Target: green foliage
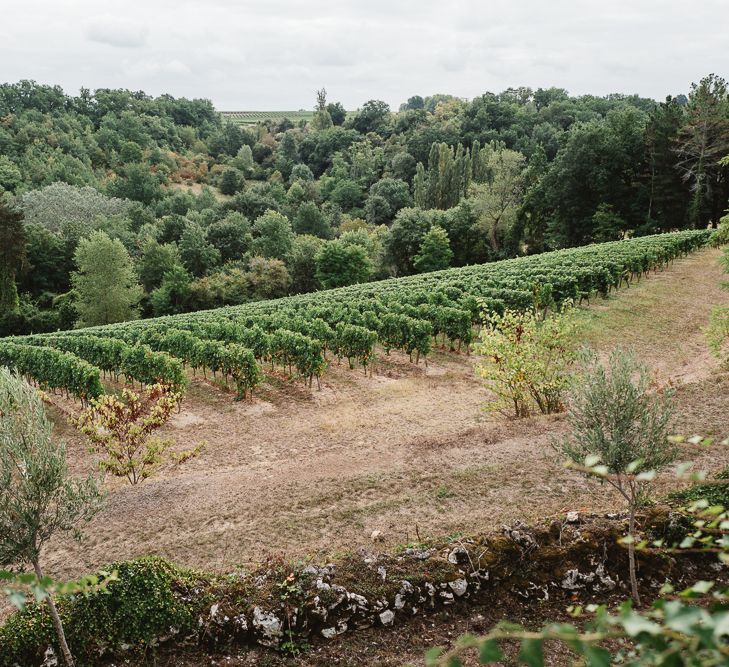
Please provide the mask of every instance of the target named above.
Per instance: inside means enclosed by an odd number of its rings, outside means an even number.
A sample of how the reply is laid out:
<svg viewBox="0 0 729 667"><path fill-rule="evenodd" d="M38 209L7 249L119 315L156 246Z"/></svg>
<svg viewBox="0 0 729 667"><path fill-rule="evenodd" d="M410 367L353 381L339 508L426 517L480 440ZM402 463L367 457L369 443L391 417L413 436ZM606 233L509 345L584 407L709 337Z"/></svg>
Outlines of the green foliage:
<svg viewBox="0 0 729 667"><path fill-rule="evenodd" d="M151 293L150 299L154 314L158 316L163 315L169 315L186 311L191 291L191 277L182 265L174 265L171 269L164 273L160 286Z"/></svg>
<svg viewBox="0 0 729 667"><path fill-rule="evenodd" d="M165 454L174 444L174 439L153 437L156 430L165 425L180 402L182 396L171 391L169 387L157 384L148 387L142 396L126 388L122 390L121 398L108 394L92 400L91 405L72 422L89 440L94 451L101 456L99 463L100 469L117 477L124 477L133 485L141 482L153 474L167 460ZM187 459L199 452L197 450L188 454Z"/></svg>
<svg viewBox="0 0 729 667"><path fill-rule="evenodd" d="M721 506L729 509L729 483L696 483L683 490L671 493L669 497L674 501L686 504L691 504L702 500L706 502L711 506ZM725 468L715 476L714 480L729 480L729 468Z"/></svg>
<svg viewBox="0 0 729 667"><path fill-rule="evenodd" d="M336 333L332 349L334 353L339 359L345 356L348 360L350 368L354 368L354 361L360 362L365 368L371 363L374 356L374 348L377 341L377 333L361 326L339 323L336 328Z"/></svg>
<svg viewBox="0 0 729 667"><path fill-rule="evenodd" d="M76 308L80 316L79 323L84 326L107 324L136 318L139 314L137 307L143 293L128 253L120 241L110 238L103 232L94 232L87 238L81 240L74 256L78 271L72 275L72 281L76 295Z"/></svg>
<svg viewBox="0 0 729 667"><path fill-rule="evenodd" d="M332 230L326 219L314 202L304 202L299 208L294 219L294 228L297 234L302 235L306 234L315 236L324 239L332 238Z"/></svg>
<svg viewBox="0 0 729 667"><path fill-rule="evenodd" d="M417 353L416 361L419 361L420 356L426 357L432 348L433 327L429 322L397 313L387 313L379 319L378 336L387 353L392 349L400 349L412 356L413 352Z"/></svg>
<svg viewBox="0 0 729 667"><path fill-rule="evenodd" d="M241 259L250 248L252 241L251 226L248 220L239 213L230 211L224 218L211 224L207 230L207 239L214 247L218 249L223 262Z"/></svg>
<svg viewBox="0 0 729 667"><path fill-rule="evenodd" d="M431 209L447 209L457 205L460 200L467 193L471 178L471 162L470 153L459 143L455 149L445 143L433 143L429 154L427 171L419 164L414 183L414 191L415 205L422 208Z"/></svg>
<svg viewBox="0 0 729 667"><path fill-rule="evenodd" d="M420 272L424 272L440 270L448 268L452 259L453 255L450 245L447 232L438 226L433 226L425 235L421 244L419 253L414 257L413 262L414 267Z"/></svg>
<svg viewBox="0 0 729 667"><path fill-rule="evenodd" d="M677 448L669 442L673 410L670 390L655 392L648 368L629 353L617 347L611 353L606 366L599 362L596 356L587 354L584 360L584 370L573 392L568 418L571 429L571 437L563 446L563 453L574 462L581 463L589 456L596 456L611 474L635 473L646 470L658 470L674 460Z"/></svg>
<svg viewBox="0 0 729 667"><path fill-rule="evenodd" d="M478 219L478 229L486 236L491 252L495 254L503 252L504 246L508 245L518 223L525 195L525 175L526 161L523 155L517 151L509 150L502 146L487 146L479 151L480 167L483 171L483 178L480 182L476 177L469 189L469 200Z"/></svg>
<svg viewBox="0 0 729 667"><path fill-rule="evenodd" d="M725 165L721 162L729 153L729 92L726 80L712 73L697 84L693 84L688 99L685 122L678 133L676 151L679 158L677 165L684 182L690 184L691 199L687 216L694 226L704 224L706 220L717 220L726 208L726 190L721 186L725 175Z"/></svg>
<svg viewBox="0 0 729 667"><path fill-rule="evenodd" d="M329 197L330 201L340 207L341 211L348 212L358 211L364 199L364 194L361 187L354 181L350 179L343 179L336 184Z"/></svg>
<svg viewBox="0 0 729 667"><path fill-rule="evenodd" d="M314 377L319 378L326 365L324 358L322 343L303 334L283 329L279 329L272 333L270 340L272 361L286 368L295 368L300 376L307 380L310 386Z"/></svg>
<svg viewBox="0 0 729 667"><path fill-rule="evenodd" d="M51 348L0 341L0 367L5 366L14 370L19 374L33 379L44 389L62 389L70 393L83 401L95 398L103 394L104 390L101 382L99 369L72 354Z"/></svg>
<svg viewBox="0 0 729 667"><path fill-rule="evenodd" d="M516 417L528 417L537 410L543 414L558 412L564 409L564 397L569 381L569 373L576 356L575 347L576 322L572 312L567 309L544 318L536 310L517 311L507 310L502 314L488 314L474 350L485 359L477 368L478 373L485 381L486 387L497 396L490 406Z"/></svg>
<svg viewBox="0 0 729 667"><path fill-rule="evenodd" d="M324 244L315 256L316 268L316 277L325 288L339 287L367 281L371 276L373 268L371 261L365 249L357 245L347 245L338 239Z"/></svg>
<svg viewBox="0 0 729 667"><path fill-rule="evenodd" d="M120 651L123 645L130 647L133 652L141 654L152 649L155 639L169 634L171 629L182 636L196 628L199 603L186 602L186 593L204 581L197 573L175 567L163 559L150 557L126 562L114 563L110 569L116 573L115 580L108 583L103 590L59 600L59 608L67 633L68 640L79 667L92 667L97 664L99 654L104 651ZM49 644L57 646L49 616L42 606L30 605L26 610L11 617L0 629L0 667L12 667L17 664L27 665L42 662L44 652Z"/></svg>
<svg viewBox="0 0 729 667"><path fill-rule="evenodd" d="M290 222L285 216L273 210L267 210L264 214L257 218L253 225L253 233L254 237L252 248L253 254L269 259L277 259L284 260L289 257L293 247L294 233Z"/></svg>
<svg viewBox="0 0 729 667"><path fill-rule="evenodd" d="M187 224L180 240L180 254L184 267L194 276L204 276L220 263L221 257L220 251L208 242L205 231L199 223L191 222Z"/></svg>
<svg viewBox="0 0 729 667"><path fill-rule="evenodd" d="M676 446L669 439L672 408L670 391L654 392L647 367L635 361L632 355L619 348L614 348L605 367L593 353L585 353L584 371L574 388L568 417L572 435L561 445L561 452L574 464L591 469L589 474L598 474L625 499L628 507L629 523L627 539L632 597L636 604L640 604L635 556L637 508L656 472L673 461L678 453Z"/></svg>
<svg viewBox="0 0 729 667"><path fill-rule="evenodd" d="M447 225L445 221L446 213L438 211L428 211L415 208L404 208L398 212L392 225L387 242L387 251L390 259L394 264L398 274L406 275L415 272L414 259L420 250L424 239L426 235L432 227L439 226L445 229Z"/></svg>
<svg viewBox="0 0 729 667"><path fill-rule="evenodd" d="M65 447L52 439L52 427L46 416L40 396L32 387L7 369L0 368L0 566L37 563L43 546L55 532L71 531L77 522L90 519L98 508L99 493L93 480L89 478L83 482L73 482L68 476Z"/></svg>
<svg viewBox="0 0 729 667"><path fill-rule="evenodd" d="M181 363L167 354L153 351L147 346L138 344L131 346L118 339L95 336L80 335L70 336L29 337L24 340L33 345L47 345L73 354L105 372L112 373L117 379L120 374L124 374L128 380L135 380L144 384L154 384L161 383L172 387L175 392L183 391L187 381Z"/></svg>
<svg viewBox="0 0 729 667"><path fill-rule="evenodd" d="M292 285L295 292L300 293L312 292L322 286L316 275L316 256L324 243L322 239L308 235L298 235L295 240L289 264Z"/></svg>
<svg viewBox="0 0 729 667"><path fill-rule="evenodd" d="M358 113L352 121L352 126L359 132L363 134L370 132L375 132L382 131L390 116L390 109L388 104L380 100L369 100L363 105Z"/></svg>
<svg viewBox="0 0 729 667"><path fill-rule="evenodd" d="M42 602L52 596L65 596L79 594L87 595L93 592L105 590L110 582L117 580L117 573L104 571L98 575L89 575L73 581L56 581L47 576L39 577L35 574L25 573L17 573L0 570L0 585L1 589L9 598L11 603L18 609L22 611L26 608L28 601L28 594L32 594L36 602Z"/></svg>
<svg viewBox="0 0 729 667"><path fill-rule="evenodd" d="M112 179L107 185L106 191L112 197L137 201L148 205L164 197L164 193L158 175L151 173L147 165L139 163L130 163L123 168L121 174Z"/></svg>
<svg viewBox="0 0 729 667"><path fill-rule="evenodd" d="M618 215L613 212L611 206L606 204L600 204L597 209L592 218L592 225L594 230L593 237L597 242L603 242L617 240L621 237L622 232L626 227L625 221Z"/></svg>
<svg viewBox="0 0 729 667"><path fill-rule="evenodd" d="M729 215L725 215L720 220L718 227L712 234L710 240L710 244L715 247L718 247L729 244Z"/></svg>
<svg viewBox="0 0 729 667"><path fill-rule="evenodd" d="M458 640L454 649L447 652L439 648L431 649L426 656L426 665L433 667L464 667L463 654L474 653L478 656L478 664L501 663L504 657L499 644L518 642L520 646L519 663L535 667L543 667L546 663L543 651L546 644L561 643L585 660L584 664L596 667L606 667L616 663L630 667L651 667L671 664L696 667L725 664L727 648L725 643L726 627L729 617L726 605L716 605L708 610L677 599L656 601L648 611L642 613L635 611L629 603L621 605L617 613L609 613L605 607L589 606L594 613L582 630L568 623L550 624L537 631L530 631L514 624L502 622L483 637L465 635ZM608 642L614 648L612 652L599 644Z"/></svg>
<svg viewBox="0 0 729 667"><path fill-rule="evenodd" d="M179 251L176 245L171 243L161 244L156 239L148 239L141 248L142 254L137 264L137 270L140 281L146 291L150 293L161 285L165 273L180 265L181 261Z"/></svg>
<svg viewBox="0 0 729 667"><path fill-rule="evenodd" d="M16 275L22 267L26 257L26 241L27 237L23 223L23 217L22 213L10 205L0 190L0 312L16 310L19 304L16 282Z"/></svg>
<svg viewBox="0 0 729 667"><path fill-rule="evenodd" d="M83 481L73 481L68 474L65 447L52 440L52 427L46 416L40 396L30 385L6 369L0 367L0 567L31 565L39 582L44 580L41 564L41 554L44 546L55 533L72 532L79 537L78 524L90 520L100 508L101 495L93 478L89 477ZM46 596L45 601L53 623L56 638L61 647L66 664L73 667L73 660L67 645L63 627L52 596ZM1 650L0 656L4 656L7 651Z"/></svg>
<svg viewBox="0 0 729 667"><path fill-rule="evenodd" d="M98 218L111 217L117 215L124 215L129 212L131 205L129 201L107 197L94 188L87 186L80 187L59 182L25 193L21 198L21 206L27 223L40 225L53 232L64 231L66 236L74 236L85 235L93 226Z"/></svg>
<svg viewBox="0 0 729 667"><path fill-rule="evenodd" d="M223 194L232 196L242 188L244 181L242 174L236 169L227 169L223 174L220 183L220 190Z"/></svg>
<svg viewBox="0 0 729 667"><path fill-rule="evenodd" d="M502 262L410 277L404 280L381 281L282 299L274 302L248 303L220 311L176 316L169 320L114 325L91 331L72 331L52 336L89 336L117 338L134 347L141 365L134 372L141 379L164 370L164 377L178 377L179 365L166 366L162 355L153 363L146 346L157 352L165 352L194 367L225 372L226 379L235 379L236 364L223 364L228 347L233 343L250 349L257 364L272 360L311 380L320 372L323 349L335 349L337 324L350 325L374 332L386 350L401 349L415 361L428 354L439 335L442 345L471 344L473 324L507 309L515 311L533 310L535 302L539 307L539 316L574 299L618 287L623 282L705 244L709 231L695 231L630 240ZM199 297L204 280L210 293L225 286L224 278L239 290L239 299L279 296L287 292L291 279L282 261L252 258L247 273L233 267L194 283L195 294L183 269L182 288L189 290L184 298ZM338 245L368 255L362 244L370 245L369 251L376 255L378 236L363 229L342 234ZM310 339L298 351L293 343L285 352L271 345L271 334L279 330L292 331ZM363 337L361 363L368 354L367 335L360 331ZM152 303L165 294L165 280L162 287L153 293ZM42 366L32 372L53 382ZM249 389L254 380L244 379L244 392ZM99 370L91 368L98 383ZM250 374L260 371L250 364ZM45 366L52 371L53 359ZM248 377L245 368L240 377Z"/></svg>

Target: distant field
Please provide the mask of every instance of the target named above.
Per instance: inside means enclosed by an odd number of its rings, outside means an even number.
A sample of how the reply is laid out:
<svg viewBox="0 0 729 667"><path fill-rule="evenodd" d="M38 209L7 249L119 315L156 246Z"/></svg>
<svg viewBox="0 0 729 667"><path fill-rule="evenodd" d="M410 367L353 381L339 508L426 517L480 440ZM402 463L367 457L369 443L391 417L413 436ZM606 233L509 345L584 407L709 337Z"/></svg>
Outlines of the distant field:
<svg viewBox="0 0 729 667"><path fill-rule="evenodd" d="M270 120L277 121L287 118L293 122L297 122L301 120L311 121L314 115L314 110L304 110L292 111L224 111L220 114L227 120L235 122L239 124L254 124ZM355 112L348 112L347 116L353 115Z"/></svg>

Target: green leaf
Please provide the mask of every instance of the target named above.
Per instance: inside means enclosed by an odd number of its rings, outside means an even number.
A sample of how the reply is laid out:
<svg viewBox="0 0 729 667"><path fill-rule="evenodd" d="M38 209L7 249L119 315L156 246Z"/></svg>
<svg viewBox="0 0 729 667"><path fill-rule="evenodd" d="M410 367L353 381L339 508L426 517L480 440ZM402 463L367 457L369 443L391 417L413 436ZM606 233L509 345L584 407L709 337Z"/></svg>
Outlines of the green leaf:
<svg viewBox="0 0 729 667"><path fill-rule="evenodd" d="M479 652L479 659L482 664L488 664L499 661L503 658L503 654L496 640L491 639L483 642Z"/></svg>
<svg viewBox="0 0 729 667"><path fill-rule="evenodd" d="M700 580L694 584L691 588L694 592L702 594L706 594L713 587L715 582L711 581Z"/></svg>
<svg viewBox="0 0 729 667"><path fill-rule="evenodd" d="M729 612L714 613L714 636L718 642L722 638L729 636Z"/></svg>
<svg viewBox="0 0 729 667"><path fill-rule="evenodd" d="M661 630L660 626L639 614L630 611L621 618L622 625L629 636L634 637L644 633L653 636L660 634Z"/></svg>
<svg viewBox="0 0 729 667"><path fill-rule="evenodd" d="M519 660L531 667L544 667L543 642L541 639L524 639L522 641L519 656Z"/></svg>
<svg viewBox="0 0 729 667"><path fill-rule="evenodd" d="M596 646L587 645L584 650L584 654L586 659L586 663L588 667L609 667L612 663L611 654L606 649Z"/></svg>
<svg viewBox="0 0 729 667"><path fill-rule="evenodd" d="M16 607L22 611L25 607L25 596L22 592L18 591L10 591L8 594L11 603Z"/></svg>
<svg viewBox="0 0 729 667"><path fill-rule="evenodd" d="M426 652L425 657L425 661L426 665L431 666L438 664L438 660L442 654L444 649L441 647L433 647Z"/></svg>

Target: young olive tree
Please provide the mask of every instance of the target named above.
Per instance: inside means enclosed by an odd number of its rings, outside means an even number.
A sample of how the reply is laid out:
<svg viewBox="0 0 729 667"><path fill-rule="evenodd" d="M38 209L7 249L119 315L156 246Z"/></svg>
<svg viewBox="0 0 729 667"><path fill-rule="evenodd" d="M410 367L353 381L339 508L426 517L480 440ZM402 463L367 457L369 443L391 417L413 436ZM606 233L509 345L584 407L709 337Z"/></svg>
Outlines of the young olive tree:
<svg viewBox="0 0 729 667"><path fill-rule="evenodd" d="M202 443L192 450L166 457L169 449L174 445L174 439L154 437L154 433L169 421L172 413L178 406L181 396L165 385L156 384L147 387L143 395L124 387L121 399L113 395L104 395L92 401L90 406L74 420L74 425L89 438L93 450L102 456L99 465L102 470L118 477L126 477L130 484L135 485L152 475L167 458L180 462L190 459L202 451Z"/></svg>
<svg viewBox="0 0 729 667"><path fill-rule="evenodd" d="M629 515L628 547L631 590L634 601L640 605L635 562L636 512L647 487L657 471L676 459L677 447L669 440L672 412L670 391L654 391L647 366L635 360L632 354L619 348L614 348L605 366L591 353L585 353L585 371L574 388L567 418L572 434L559 448L575 464L594 468L602 474L601 479L620 493L627 503Z"/></svg>
<svg viewBox="0 0 729 667"><path fill-rule="evenodd" d="M78 482L70 479L67 467L65 447L52 439L51 428L39 395L28 383L4 368L0 368L0 567L31 564L39 582L45 580L41 564L42 548L55 533L71 531L78 537L77 524L90 520L100 507L101 495L92 477ZM68 666L72 667L74 663L64 632L61 619L51 594L46 599L64 659Z"/></svg>
<svg viewBox="0 0 729 667"><path fill-rule="evenodd" d="M494 407L504 412L511 413L517 418L530 416L537 410L544 415L564 410L564 395L567 389L570 369L576 356L574 338L576 323L571 311L567 310L544 317L536 309L523 312L508 310L502 314L490 314L481 332L479 341L474 347L476 353L482 356L483 360L477 367L477 372L485 381L487 388L497 395Z"/></svg>

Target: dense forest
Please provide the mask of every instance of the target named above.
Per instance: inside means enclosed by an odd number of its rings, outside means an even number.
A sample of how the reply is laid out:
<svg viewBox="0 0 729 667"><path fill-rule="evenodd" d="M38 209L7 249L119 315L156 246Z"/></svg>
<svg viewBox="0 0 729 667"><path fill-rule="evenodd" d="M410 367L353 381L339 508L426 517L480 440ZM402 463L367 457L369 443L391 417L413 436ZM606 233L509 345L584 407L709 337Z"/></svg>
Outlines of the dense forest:
<svg viewBox="0 0 729 667"><path fill-rule="evenodd" d="M318 90L313 120L269 122L247 127L223 121L211 102L104 89L69 97L62 89L25 81L0 86L0 335L47 331L221 306L626 237L715 224L723 214L729 194L729 93L725 80L710 74L684 94L660 102L635 96L571 96L564 90L519 88L466 100L447 95L413 96L395 112L383 101L370 100L353 115Z"/></svg>

